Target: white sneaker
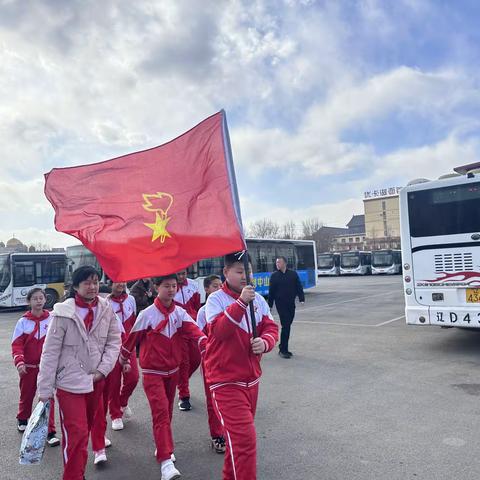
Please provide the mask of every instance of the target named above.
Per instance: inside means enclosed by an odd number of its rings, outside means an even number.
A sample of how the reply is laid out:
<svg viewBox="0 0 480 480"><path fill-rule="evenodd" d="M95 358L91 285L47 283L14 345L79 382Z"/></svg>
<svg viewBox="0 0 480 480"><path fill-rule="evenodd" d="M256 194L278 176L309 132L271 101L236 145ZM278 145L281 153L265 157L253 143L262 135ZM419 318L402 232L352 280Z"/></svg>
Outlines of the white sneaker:
<svg viewBox="0 0 480 480"><path fill-rule="evenodd" d="M111 440L106 437L104 438L105 448L108 448L112 446L112 444Z"/></svg>
<svg viewBox="0 0 480 480"><path fill-rule="evenodd" d="M121 418L117 418L112 420L112 430L116 431L123 430L124 428L123 420Z"/></svg>
<svg viewBox="0 0 480 480"><path fill-rule="evenodd" d="M180 473L175 467L172 461L171 460L167 460L161 463L161 474L162 472L161 480L175 480L181 478L181 474Z"/></svg>
<svg viewBox="0 0 480 480"><path fill-rule="evenodd" d="M128 405L124 407L121 407L121 411L123 412L123 415L125 419L129 419L132 417L133 413L130 407Z"/></svg>
<svg viewBox="0 0 480 480"><path fill-rule="evenodd" d="M104 449L99 451L94 451L94 465L98 465L99 464L104 463L107 461L107 457Z"/></svg>

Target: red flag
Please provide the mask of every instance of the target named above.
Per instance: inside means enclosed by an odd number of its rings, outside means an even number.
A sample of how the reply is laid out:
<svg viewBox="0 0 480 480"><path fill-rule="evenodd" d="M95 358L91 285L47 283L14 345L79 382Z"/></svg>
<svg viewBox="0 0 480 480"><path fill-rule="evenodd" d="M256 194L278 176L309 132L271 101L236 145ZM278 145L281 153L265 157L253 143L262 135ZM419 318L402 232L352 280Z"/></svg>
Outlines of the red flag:
<svg viewBox="0 0 480 480"><path fill-rule="evenodd" d="M244 239L225 114L222 110L174 140L160 146L91 165L54 169L45 175L45 194L55 210L55 229L79 239L96 257L108 276L115 281L124 281L176 272L201 259L214 257L246 248Z"/></svg>

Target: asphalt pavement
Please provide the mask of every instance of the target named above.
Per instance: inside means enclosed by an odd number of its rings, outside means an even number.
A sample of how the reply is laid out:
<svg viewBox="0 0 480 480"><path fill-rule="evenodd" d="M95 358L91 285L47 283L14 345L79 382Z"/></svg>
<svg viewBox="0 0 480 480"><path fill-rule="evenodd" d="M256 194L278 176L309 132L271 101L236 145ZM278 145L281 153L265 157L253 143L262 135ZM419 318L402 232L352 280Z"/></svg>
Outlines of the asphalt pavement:
<svg viewBox="0 0 480 480"><path fill-rule="evenodd" d="M265 357L256 419L258 442L258 479L287 480L294 479L315 480L480 479L480 374L480 333L475 331L405 326L401 277L355 277L321 278L318 288L308 291L305 306L299 306L293 327L290 349L295 354L291 360L281 359L275 351ZM18 398L18 377L10 356L10 341L15 322L22 312L0 313L0 372L2 383L0 426L0 480L46 480L61 478L61 447L47 448L42 465L29 467L18 465L18 452L21 436L16 430L15 418ZM108 462L103 468L95 468L90 454L86 476L88 480L160 479L160 470L155 460L149 409L140 383L131 400L134 416L120 432L107 431L114 446L107 450ZM176 446L177 466L187 480L220 480L223 457L210 450L203 389L198 371L191 380L193 411L186 412L175 411L173 424Z"/></svg>

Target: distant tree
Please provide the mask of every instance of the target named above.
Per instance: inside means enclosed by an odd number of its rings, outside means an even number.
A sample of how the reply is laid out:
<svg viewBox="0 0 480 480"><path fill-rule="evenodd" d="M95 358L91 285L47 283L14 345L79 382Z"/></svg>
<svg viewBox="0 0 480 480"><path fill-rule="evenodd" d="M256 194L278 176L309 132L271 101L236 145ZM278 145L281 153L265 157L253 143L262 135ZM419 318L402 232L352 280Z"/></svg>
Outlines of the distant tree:
<svg viewBox="0 0 480 480"><path fill-rule="evenodd" d="M308 218L310 219L303 220L302 223L302 235L303 239L312 239L314 233L318 231L323 225L323 223L317 218Z"/></svg>
<svg viewBox="0 0 480 480"><path fill-rule="evenodd" d="M51 251L51 246L47 244L44 244L40 242L37 242L37 243L30 245L36 249L34 251L40 252Z"/></svg>
<svg viewBox="0 0 480 480"><path fill-rule="evenodd" d="M2 240L0 243L0 248L5 248L5 244Z"/></svg>
<svg viewBox="0 0 480 480"><path fill-rule="evenodd" d="M281 237L285 239L295 239L296 237L296 225L294 221L290 220L288 221L282 225L281 230Z"/></svg>
<svg viewBox="0 0 480 480"><path fill-rule="evenodd" d="M265 218L252 223L248 229L248 236L256 238L279 238L280 230L279 224L271 220Z"/></svg>
<svg viewBox="0 0 480 480"><path fill-rule="evenodd" d="M29 249L28 247L28 252L31 253L35 252L36 250L35 246L34 245L30 245Z"/></svg>

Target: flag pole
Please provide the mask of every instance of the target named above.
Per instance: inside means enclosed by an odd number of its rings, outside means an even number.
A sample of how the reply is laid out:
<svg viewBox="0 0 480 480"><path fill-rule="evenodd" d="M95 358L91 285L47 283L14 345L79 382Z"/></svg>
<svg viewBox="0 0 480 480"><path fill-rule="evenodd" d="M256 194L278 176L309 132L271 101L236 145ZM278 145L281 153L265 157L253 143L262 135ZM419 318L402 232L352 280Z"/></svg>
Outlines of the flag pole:
<svg viewBox="0 0 480 480"><path fill-rule="evenodd" d="M231 147L225 111L222 108L223 121L222 123L223 129L224 147L228 173L231 187L232 197L236 217L243 234L243 238L245 246L245 250L243 253L243 263L247 280L247 284L251 286L250 277L250 267L248 259L249 257L245 237L245 230L244 230L241 216L240 205L235 172ZM252 334L255 339L257 336L255 313L253 302L250 302L249 306L250 312Z"/></svg>
<svg viewBox="0 0 480 480"><path fill-rule="evenodd" d="M257 338L257 333L255 311L253 301L249 303L251 322L252 334L253 338ZM248 249L243 254L243 262L248 285L252 285L251 281L250 272L250 266L249 262Z"/></svg>

